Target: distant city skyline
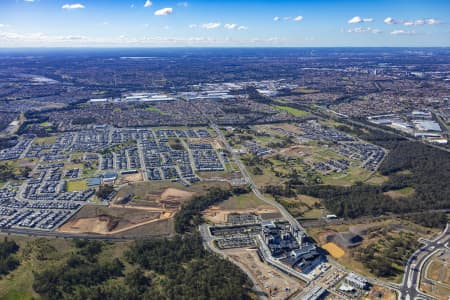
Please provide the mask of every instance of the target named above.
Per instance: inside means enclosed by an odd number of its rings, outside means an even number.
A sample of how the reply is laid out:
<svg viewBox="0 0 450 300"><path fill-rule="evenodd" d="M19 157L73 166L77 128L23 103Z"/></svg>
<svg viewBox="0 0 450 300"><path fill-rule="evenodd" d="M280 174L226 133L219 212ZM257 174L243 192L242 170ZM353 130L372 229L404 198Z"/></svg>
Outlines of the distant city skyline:
<svg viewBox="0 0 450 300"><path fill-rule="evenodd" d="M223 1L207 0L174 1L166 0L0 0L0 47L205 47L357 47L450 47L450 1L440 0L375 0L371 1L291 0L270 1L234 0Z"/></svg>

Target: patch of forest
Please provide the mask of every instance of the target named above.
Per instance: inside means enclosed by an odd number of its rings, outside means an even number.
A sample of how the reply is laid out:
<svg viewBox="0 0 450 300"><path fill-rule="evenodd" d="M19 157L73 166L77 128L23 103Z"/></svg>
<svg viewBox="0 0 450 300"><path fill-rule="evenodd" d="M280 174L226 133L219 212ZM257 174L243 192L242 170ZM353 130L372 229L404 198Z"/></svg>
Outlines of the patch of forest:
<svg viewBox="0 0 450 300"><path fill-rule="evenodd" d="M190 234L183 236L177 236L172 239L154 239L133 242L119 257L112 257L105 253L115 245L105 242L86 240L73 240L71 255L56 255L57 259L50 262L44 269L36 268L32 270L34 274L33 290L45 299L125 299L129 300L152 299L251 299L250 290L251 283L245 274L236 266L206 251L198 234Z"/></svg>
<svg viewBox="0 0 450 300"><path fill-rule="evenodd" d="M15 255L18 250L19 250L19 246L13 241L9 240L5 237L3 241L0 242L0 278L5 275L6 275L18 267L19 263L19 261Z"/></svg>
<svg viewBox="0 0 450 300"><path fill-rule="evenodd" d="M201 213L210 206L216 204L229 198L233 195L238 195L250 192L250 189L247 187L238 187L231 190L225 190L218 188L213 188L209 190L206 194L202 195L194 196L187 204L183 205L180 211L176 214L175 219L175 229L177 233L182 233L189 232L195 230L197 226L204 222Z"/></svg>
<svg viewBox="0 0 450 300"><path fill-rule="evenodd" d="M266 192L272 193L276 196L290 196L297 194L304 194L322 199L323 204L327 209L340 217L353 218L364 216L374 216L389 213L394 213L398 214L450 208L450 184L448 184L450 177L450 156L448 152L417 142L412 141L387 133L357 128L352 129L346 126L339 129L354 133L364 140L388 149L389 153L381 165L379 171L383 176L388 176L388 181L378 186L359 182L353 186L347 187L315 184L311 185L297 184L291 181L283 186L267 187ZM394 199L384 192L406 188L411 186L416 191L410 196Z"/></svg>

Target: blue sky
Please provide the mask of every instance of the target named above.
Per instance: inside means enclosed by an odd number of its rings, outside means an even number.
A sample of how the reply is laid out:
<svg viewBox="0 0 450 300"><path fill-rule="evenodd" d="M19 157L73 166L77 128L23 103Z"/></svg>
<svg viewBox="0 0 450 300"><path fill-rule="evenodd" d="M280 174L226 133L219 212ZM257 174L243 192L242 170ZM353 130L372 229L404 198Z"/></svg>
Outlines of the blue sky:
<svg viewBox="0 0 450 300"><path fill-rule="evenodd" d="M0 0L0 47L59 46L77 47L82 46L114 47L219 46L276 46L313 47L320 46L450 46L450 0L334 0L274 0L270 1L234 0L221 1L213 0L150 0Z"/></svg>

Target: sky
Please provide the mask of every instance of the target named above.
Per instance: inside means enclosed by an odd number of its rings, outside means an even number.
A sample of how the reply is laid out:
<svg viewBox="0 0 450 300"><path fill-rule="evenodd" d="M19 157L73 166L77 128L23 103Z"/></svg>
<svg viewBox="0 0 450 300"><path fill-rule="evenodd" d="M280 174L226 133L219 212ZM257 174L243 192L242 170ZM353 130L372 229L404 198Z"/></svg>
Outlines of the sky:
<svg viewBox="0 0 450 300"><path fill-rule="evenodd" d="M450 46L450 0L259 0L174 0L0 0L0 48L5 47L446 47Z"/></svg>

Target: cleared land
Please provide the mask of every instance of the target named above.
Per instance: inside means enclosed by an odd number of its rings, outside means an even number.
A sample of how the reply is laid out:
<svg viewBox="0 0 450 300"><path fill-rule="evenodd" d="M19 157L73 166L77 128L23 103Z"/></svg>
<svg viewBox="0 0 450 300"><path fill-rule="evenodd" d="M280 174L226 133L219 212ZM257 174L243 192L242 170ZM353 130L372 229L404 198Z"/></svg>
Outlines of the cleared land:
<svg viewBox="0 0 450 300"><path fill-rule="evenodd" d="M344 256L345 255L345 251L334 243L327 243L322 246L323 249L327 250L329 254L335 258L340 258Z"/></svg>
<svg viewBox="0 0 450 300"><path fill-rule="evenodd" d="M397 294L393 291L387 288L379 286L373 286L370 291L368 296L362 299L379 300L396 300L397 298Z"/></svg>
<svg viewBox="0 0 450 300"><path fill-rule="evenodd" d="M384 193L394 199L402 198L406 198L411 196L415 193L415 189L411 187L407 187L400 189L396 190L392 190Z"/></svg>
<svg viewBox="0 0 450 300"><path fill-rule="evenodd" d="M425 267L425 273L421 281L420 289L434 296L439 299L447 300L450 294L450 251L441 251L434 255Z"/></svg>
<svg viewBox="0 0 450 300"><path fill-rule="evenodd" d="M247 214L251 213L259 215L263 219L281 218L281 215L277 209L269 205L258 198L252 193L248 193L237 196L232 196L231 198L224 201L215 206L213 206L204 211L203 215L206 220L212 223L219 224L227 222L227 218L229 214L238 213L247 213Z"/></svg>
<svg viewBox="0 0 450 300"><path fill-rule="evenodd" d="M278 110L285 111L292 115L296 117L303 117L309 115L309 113L305 111L301 110L286 106L278 106L280 105L274 107L278 109Z"/></svg>
<svg viewBox="0 0 450 300"><path fill-rule="evenodd" d="M256 250L240 249L229 250L223 251L230 259L236 262L240 265L256 279L258 283L270 297L270 299L283 300L288 298L291 294L304 287L304 283L301 282L262 262L257 254Z"/></svg>
<svg viewBox="0 0 450 300"><path fill-rule="evenodd" d="M127 231L140 226L171 218L175 212L171 211L159 211L143 209L138 209L126 207L108 207L84 206L77 214L67 221L64 225L59 228L59 231L70 233L84 233L107 234L115 234Z"/></svg>

